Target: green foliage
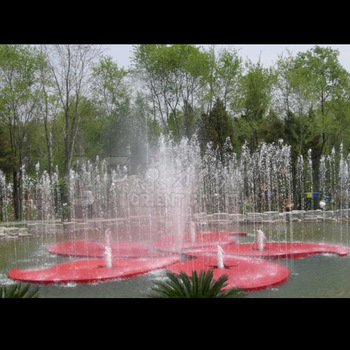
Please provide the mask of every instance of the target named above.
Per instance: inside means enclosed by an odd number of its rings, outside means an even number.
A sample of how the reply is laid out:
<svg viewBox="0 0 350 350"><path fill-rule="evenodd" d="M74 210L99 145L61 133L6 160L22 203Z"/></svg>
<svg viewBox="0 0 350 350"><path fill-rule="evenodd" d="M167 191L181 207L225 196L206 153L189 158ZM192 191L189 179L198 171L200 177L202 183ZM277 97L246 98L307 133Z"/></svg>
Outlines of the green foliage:
<svg viewBox="0 0 350 350"><path fill-rule="evenodd" d="M199 48L192 45L140 45L135 49L134 58L135 66L141 80L148 91L152 102L154 116L159 119L163 133L168 135L172 134L175 140L180 140L185 134L183 126L194 126L193 119L194 115L189 113L189 104L193 109L193 102L197 96L197 91L201 89L204 77L207 76L209 67L208 57L205 53L201 52Z"/></svg>
<svg viewBox="0 0 350 350"><path fill-rule="evenodd" d="M201 124L199 130L199 137L201 141L203 151L205 149L208 142L212 142L214 148L218 150L222 161L224 159L223 154L225 150L225 145L228 138L233 145L234 143L234 135L233 122L225 108L222 99L217 99L211 112L207 115L202 115Z"/></svg>
<svg viewBox="0 0 350 350"><path fill-rule="evenodd" d="M265 116L271 101L272 87L275 81L275 75L272 69L263 68L260 62L253 64L249 61L247 64L247 73L242 78L242 82L241 86L243 91L242 102L243 111L250 119L255 120L260 119Z"/></svg>
<svg viewBox="0 0 350 350"><path fill-rule="evenodd" d="M185 101L184 105L184 109L183 114L184 112L183 119L183 135L187 137L189 139L195 134L196 128L197 115L196 112L192 106L186 101Z"/></svg>
<svg viewBox="0 0 350 350"><path fill-rule="evenodd" d="M254 64L249 61L246 64L246 72L242 77L240 81L241 95L236 103L238 109L241 110L241 115L235 120L237 129L237 135L241 145L247 142L251 151L255 151L257 149L260 138L260 128L268 111L271 106L273 87L276 81L276 75L273 69L269 69L263 68L260 62Z"/></svg>
<svg viewBox="0 0 350 350"><path fill-rule="evenodd" d="M285 140L286 139L285 130L285 124L283 120L277 116L275 112L271 111L268 116L265 117L261 122L259 133L259 138L264 141L268 143L276 143L281 139Z"/></svg>
<svg viewBox="0 0 350 350"><path fill-rule="evenodd" d="M8 134L4 131L6 131L5 128L4 128L0 126L0 168L4 173L9 174L13 169L15 164L14 160L11 155L11 151L9 147L9 141Z"/></svg>
<svg viewBox="0 0 350 350"><path fill-rule="evenodd" d="M19 193L22 179L20 175L22 167L26 158L32 156L26 147L32 141L30 133L31 129L35 126L34 122L37 118L40 93L40 85L38 75L42 60L42 57L35 48L28 45L0 45L0 126L7 135L3 134L7 138L7 142L5 151L6 155L6 159L10 161L10 168L13 174L14 208L15 218L20 220L22 212Z"/></svg>
<svg viewBox="0 0 350 350"><path fill-rule="evenodd" d="M5 286L0 286L0 298L37 298L39 294L39 287L31 285L32 284L14 283L16 284Z"/></svg>
<svg viewBox="0 0 350 350"><path fill-rule="evenodd" d="M166 274L168 279L165 281L154 281L155 286L152 288L153 294L149 296L156 298L219 298L240 297L244 296L241 289L224 289L227 285L226 283L229 276L225 275L220 276L217 280L213 280L213 270L204 271L203 269L198 275L196 271L192 271L191 278L185 272L180 272L179 275L169 272Z"/></svg>

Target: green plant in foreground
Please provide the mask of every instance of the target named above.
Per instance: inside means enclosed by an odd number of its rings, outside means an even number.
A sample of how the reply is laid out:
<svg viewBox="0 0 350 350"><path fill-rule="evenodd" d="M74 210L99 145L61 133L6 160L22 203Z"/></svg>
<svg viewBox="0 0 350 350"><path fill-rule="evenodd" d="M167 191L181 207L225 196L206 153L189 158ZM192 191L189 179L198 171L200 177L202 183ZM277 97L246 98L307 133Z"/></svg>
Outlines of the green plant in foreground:
<svg viewBox="0 0 350 350"><path fill-rule="evenodd" d="M169 272L166 273L167 279L166 281L154 281L155 286L151 288L153 292L150 296L154 298L217 298L242 297L243 293L241 289L231 289L221 290L227 286L227 282L228 276L225 274L221 276L216 280L213 280L213 270L204 271L203 269L198 275L196 271L192 271L191 278L185 272L180 272L179 275Z"/></svg>
<svg viewBox="0 0 350 350"><path fill-rule="evenodd" d="M12 285L2 286L0 286L0 298L37 298L38 296L39 287L28 284L16 283Z"/></svg>

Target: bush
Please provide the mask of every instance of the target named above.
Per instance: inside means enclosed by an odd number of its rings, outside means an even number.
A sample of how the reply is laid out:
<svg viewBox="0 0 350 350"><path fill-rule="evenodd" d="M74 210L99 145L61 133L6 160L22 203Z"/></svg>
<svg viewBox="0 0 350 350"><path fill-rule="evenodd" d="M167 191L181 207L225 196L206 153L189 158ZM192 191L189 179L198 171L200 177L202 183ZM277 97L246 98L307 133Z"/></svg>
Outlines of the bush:
<svg viewBox="0 0 350 350"><path fill-rule="evenodd" d="M5 286L0 286L0 298L37 298L38 296L39 287L28 284L16 283L16 284Z"/></svg>
<svg viewBox="0 0 350 350"><path fill-rule="evenodd" d="M153 292L149 297L158 298L219 298L242 297L244 292L240 289L231 289L221 290L227 286L227 282L228 276L225 274L221 276L215 281L213 278L213 270L206 271L200 271L199 276L196 271L192 271L191 278L185 272L180 272L179 275L169 272L167 272L167 281L154 281L155 286L151 288Z"/></svg>

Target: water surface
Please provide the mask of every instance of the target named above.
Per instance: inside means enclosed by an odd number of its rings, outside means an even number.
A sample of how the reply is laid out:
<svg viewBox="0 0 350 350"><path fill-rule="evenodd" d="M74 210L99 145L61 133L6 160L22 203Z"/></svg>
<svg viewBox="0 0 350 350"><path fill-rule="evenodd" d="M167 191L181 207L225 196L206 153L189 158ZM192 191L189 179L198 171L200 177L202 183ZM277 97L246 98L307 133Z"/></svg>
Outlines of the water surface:
<svg viewBox="0 0 350 350"><path fill-rule="evenodd" d="M323 254L299 259L281 259L273 261L289 267L291 273L288 281L279 286L260 291L247 293L247 298L350 298L350 256L341 257L331 254ZM15 267L31 269L49 267L59 263L72 260L73 258L56 256L48 252L48 247L53 244L74 239L93 238L90 233L76 233L68 235L63 233L59 233L36 237L24 237L10 240L0 239L0 284L7 284L14 283L7 276L8 271ZM264 232L268 241L300 241L339 244L350 246L349 238L350 226L347 222L294 222L290 223L267 223L245 224L228 228L247 232L247 237L239 237L239 243L254 242L256 235L256 230L260 227ZM61 285L39 285L39 297L44 298L146 298L150 293L154 280L160 280L165 278L165 270L158 270L135 278L111 281L94 284L79 285L75 284Z"/></svg>

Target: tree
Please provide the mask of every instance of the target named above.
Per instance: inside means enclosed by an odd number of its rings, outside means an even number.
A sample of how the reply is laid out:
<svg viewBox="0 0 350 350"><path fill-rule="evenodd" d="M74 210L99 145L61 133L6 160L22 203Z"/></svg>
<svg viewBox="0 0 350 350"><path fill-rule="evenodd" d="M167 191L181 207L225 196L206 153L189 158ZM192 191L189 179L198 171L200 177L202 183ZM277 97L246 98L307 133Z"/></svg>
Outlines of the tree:
<svg viewBox="0 0 350 350"><path fill-rule="evenodd" d="M14 216L16 220L22 218L22 173L26 151L26 144L31 141L28 139L30 130L35 124L37 117L40 95L42 87L39 77L39 68L42 57L37 50L33 47L22 45L0 45L0 117L2 125L7 131L8 135L8 143L9 147L7 156L7 160L10 160L10 166L12 174L13 186Z"/></svg>
<svg viewBox="0 0 350 350"><path fill-rule="evenodd" d="M100 54L99 47L88 45L54 45L44 47L55 84L54 88L60 102L64 117L63 133L64 137L64 176L68 179L69 170L71 169L73 153L78 132L82 121L81 120L83 116L79 113L79 109L84 97L88 97L89 91L89 85L91 76L90 71L92 65L94 61Z"/></svg>
<svg viewBox="0 0 350 350"><path fill-rule="evenodd" d="M6 123L2 120L0 120L0 168L8 177L12 170L11 151L9 145L9 134L6 129L7 127Z"/></svg>
<svg viewBox="0 0 350 350"><path fill-rule="evenodd" d="M46 45L42 47L52 74L53 83L52 88L53 95L57 97L63 116L62 130L64 150L63 171L63 178L61 183L65 184L62 191L61 195L66 205L66 208L71 208L71 200L67 188L69 188L70 182L69 172L72 166L73 153L75 149L76 142L79 132L81 132L81 125L84 114L80 113L81 109L81 105L89 95L90 89L91 67L94 61L100 54L100 50L99 46L83 45ZM68 221L71 214L67 213Z"/></svg>
<svg viewBox="0 0 350 350"><path fill-rule="evenodd" d="M119 107L128 96L128 88L125 80L129 73L127 70L118 67L117 63L112 60L112 57L109 56L105 57L101 57L99 61L92 66L92 73L93 81L91 86L94 99L99 106L103 109L106 115L112 115Z"/></svg>
<svg viewBox="0 0 350 350"><path fill-rule="evenodd" d="M40 82L42 86L39 109L38 111L40 119L43 121L45 140L46 140L47 156L47 170L49 175L50 181L52 181L53 165L54 159L54 146L53 148L54 129L55 123L59 114L59 110L60 106L59 102L59 96L55 93L54 88L55 86L52 72L45 56L45 47L41 44L40 51L43 57L39 67L40 75Z"/></svg>
<svg viewBox="0 0 350 350"><path fill-rule="evenodd" d="M267 69L262 67L260 60L257 64L253 64L250 60L246 64L246 72L242 77L240 82L241 96L235 106L236 110L241 110L241 116L235 120L235 122L238 128L238 136L242 144L247 142L251 151L253 151L257 149L259 141L260 125L264 116L266 116L267 112L271 106L272 93L272 89L274 85L276 76L273 69Z"/></svg>
<svg viewBox="0 0 350 350"><path fill-rule="evenodd" d="M279 118L275 112L274 111L270 111L270 113L265 117L261 120L260 129L260 136L259 141L264 141L267 143L277 143L281 139L285 140L286 138L285 132L286 132L285 128L285 124L283 120L284 119Z"/></svg>
<svg viewBox="0 0 350 350"><path fill-rule="evenodd" d="M127 156L128 151L133 140L131 139L132 127L132 121L130 117L130 95L128 85L126 79L128 76L129 72L122 68L118 67L117 63L113 61L111 57L103 57L92 67L93 73L93 79L92 90L93 100L99 111L99 120L95 121L100 124L100 130L102 138L100 141L103 151L102 155L106 157Z"/></svg>
<svg viewBox="0 0 350 350"><path fill-rule="evenodd" d="M319 169L319 163L322 155L325 151L330 152L333 145L328 142L332 139L335 140L334 136L338 138L339 123L343 115L339 113L339 106L344 104L348 100L349 86L349 74L341 65L338 60L339 51L326 47L316 46L310 50L298 53L294 62L294 67L299 84L304 87L304 90L310 102L309 117L312 122L312 130L310 130L311 137L309 141L312 152L314 175L314 184L318 187Z"/></svg>
<svg viewBox="0 0 350 350"><path fill-rule="evenodd" d="M189 140L195 134L196 130L196 126L197 114L194 108L186 101L184 101L183 116L183 130L182 135L188 138Z"/></svg>
<svg viewBox="0 0 350 350"><path fill-rule="evenodd" d="M215 46L212 46L207 54L208 56L209 67L206 71L206 74L204 78L205 85L204 90L207 91L203 99L207 105L207 113L209 113L215 102L219 97L222 101L226 109L230 108L234 112L239 93L239 83L243 71L242 60L238 55L236 50L231 50L225 49L219 50L216 55Z"/></svg>
<svg viewBox="0 0 350 350"><path fill-rule="evenodd" d="M318 122L316 126L319 130L321 135L321 148L323 149L331 132L335 132L331 125L334 123L333 112L336 105L346 97L349 90L349 74L340 64L338 60L339 51L324 47L316 46L310 50L298 53L295 60L295 69L300 72L303 79L303 83L306 87L307 91L312 103L311 107L318 115Z"/></svg>
<svg viewBox="0 0 350 350"><path fill-rule="evenodd" d="M210 142L212 143L214 149L218 150L220 157L220 159L223 163L224 159L224 153L227 151L225 146L228 138L233 146L235 144L234 137L234 132L232 120L227 112L221 99L217 99L211 111L208 115L204 114L202 116L201 123L199 131L199 138L201 145L202 151L206 149L206 145Z"/></svg>
<svg viewBox="0 0 350 350"><path fill-rule="evenodd" d="M145 87L149 92L154 115L159 120L162 130L166 134L172 134L177 141L183 136L183 111L187 108L186 104L193 108L196 104L198 99L198 91L203 83L203 77L206 73L208 66L207 55L199 50L199 48L192 45L138 45L134 51L134 60L135 70L138 74Z"/></svg>

